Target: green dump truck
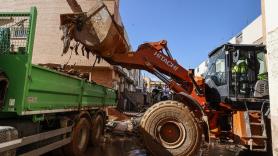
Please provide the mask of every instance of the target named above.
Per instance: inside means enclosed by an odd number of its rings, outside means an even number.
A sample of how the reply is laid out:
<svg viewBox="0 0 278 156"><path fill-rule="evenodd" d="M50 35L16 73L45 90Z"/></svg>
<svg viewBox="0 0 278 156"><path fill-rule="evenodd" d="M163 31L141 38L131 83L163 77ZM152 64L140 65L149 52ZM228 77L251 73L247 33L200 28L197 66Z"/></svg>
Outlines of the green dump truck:
<svg viewBox="0 0 278 156"><path fill-rule="evenodd" d="M33 45L35 36L36 19L37 13L36 8L31 8L31 12L5 13L0 13L0 155L40 155L64 146L64 152L68 155L82 155L86 150L87 146L90 142L93 144L97 144L103 133L104 124L106 119L105 109L110 106L115 106L116 102L116 94L114 90L87 81L83 79L36 65L32 64Z"/></svg>

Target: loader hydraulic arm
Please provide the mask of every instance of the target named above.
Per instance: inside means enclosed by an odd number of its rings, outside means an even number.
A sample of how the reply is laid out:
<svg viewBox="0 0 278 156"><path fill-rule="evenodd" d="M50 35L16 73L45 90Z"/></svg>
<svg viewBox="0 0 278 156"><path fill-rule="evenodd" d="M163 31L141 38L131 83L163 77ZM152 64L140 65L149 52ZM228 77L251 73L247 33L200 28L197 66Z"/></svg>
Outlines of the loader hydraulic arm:
<svg viewBox="0 0 278 156"><path fill-rule="evenodd" d="M115 53L111 57L100 56L104 59L111 64L115 65L119 65L126 68L131 69L142 69L154 74L170 87L173 90L178 93L183 92L188 93L186 94L191 94L193 86L192 82L189 76L189 72L179 65L176 60L173 59L167 47L167 42L164 40L157 42L151 42L140 45L137 51L133 52L123 53ZM168 77L173 78L169 79Z"/></svg>

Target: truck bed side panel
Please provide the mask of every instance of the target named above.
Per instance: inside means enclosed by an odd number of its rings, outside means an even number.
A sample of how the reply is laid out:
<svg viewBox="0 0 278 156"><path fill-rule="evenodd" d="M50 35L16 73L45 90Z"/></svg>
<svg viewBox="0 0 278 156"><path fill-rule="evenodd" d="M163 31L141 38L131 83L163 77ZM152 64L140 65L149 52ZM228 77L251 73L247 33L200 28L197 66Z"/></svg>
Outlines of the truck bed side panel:
<svg viewBox="0 0 278 156"><path fill-rule="evenodd" d="M87 107L94 106L92 107L99 106L104 106L111 105L115 105L115 97L116 99L115 91L99 85L88 83L84 83L84 88L82 97L82 101L81 106L83 107Z"/></svg>
<svg viewBox="0 0 278 156"><path fill-rule="evenodd" d="M82 80L72 78L68 76L56 73L46 69L37 67L38 66L33 66L32 69L31 76L29 80L29 85L30 84L24 107L26 111L29 110L36 111L34 110L55 109L79 108L79 101L81 94Z"/></svg>
<svg viewBox="0 0 278 156"><path fill-rule="evenodd" d="M32 64L32 69L30 78L28 79L29 83L28 91L24 105L24 111L20 114L35 114L56 112L75 111L79 110L99 108L99 107L115 105L116 101L116 95L114 90L96 84L90 83L76 77L67 75L59 72L38 66Z"/></svg>

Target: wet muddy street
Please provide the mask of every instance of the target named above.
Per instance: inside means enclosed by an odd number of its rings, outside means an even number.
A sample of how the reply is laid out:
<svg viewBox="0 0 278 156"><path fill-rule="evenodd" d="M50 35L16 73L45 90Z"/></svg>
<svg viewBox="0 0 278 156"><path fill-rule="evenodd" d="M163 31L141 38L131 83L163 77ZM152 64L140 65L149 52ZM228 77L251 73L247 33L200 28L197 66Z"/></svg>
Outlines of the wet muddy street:
<svg viewBox="0 0 278 156"><path fill-rule="evenodd" d="M147 149L144 147L143 143L138 134L138 132L135 127L138 125L138 121L136 117L132 119L130 116L127 116L114 110L109 110L109 116L110 118L108 123L106 126L105 134L103 138L99 144L99 146L89 146L85 156L151 156ZM215 140L211 139L211 143L209 147L207 145L205 149L209 149L210 150L201 150L205 152L201 156L259 156L263 154L265 156L269 156L272 154L260 153L252 153L240 152L240 150L233 145L223 144ZM53 154L55 156L58 154Z"/></svg>
<svg viewBox="0 0 278 156"><path fill-rule="evenodd" d="M99 147L90 147L87 152L86 156L146 156L148 155L146 150L144 148L138 137L133 135L117 134L115 135L107 134L104 139L103 143L101 143Z"/></svg>
<svg viewBox="0 0 278 156"><path fill-rule="evenodd" d="M149 152L145 149L140 140L139 137L132 135L120 134L122 135L115 135L107 134L103 143L98 147L90 147L87 152L85 156L150 156ZM226 145L212 144L208 153L203 155L206 156L259 156L263 153L254 153L238 152L230 147L234 147L230 145ZM267 154L264 156L268 156Z"/></svg>

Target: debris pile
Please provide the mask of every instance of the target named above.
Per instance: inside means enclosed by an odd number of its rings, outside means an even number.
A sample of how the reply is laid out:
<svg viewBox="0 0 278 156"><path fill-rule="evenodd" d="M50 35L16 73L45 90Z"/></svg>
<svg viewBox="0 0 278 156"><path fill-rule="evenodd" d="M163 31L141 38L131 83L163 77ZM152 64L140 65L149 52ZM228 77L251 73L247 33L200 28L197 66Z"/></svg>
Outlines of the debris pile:
<svg viewBox="0 0 278 156"><path fill-rule="evenodd" d="M128 53L130 48L126 38L123 26L118 14L111 16L106 6L103 2L98 2L93 9L92 7L88 12L82 12L82 10L78 4L75 0L68 0L68 4L69 3L74 13L70 14L62 14L60 17L60 27L63 31L63 35L62 39L64 43L63 53L67 53L70 47L70 42L73 40L77 42L73 49L78 49L80 43L82 46L82 53L87 52L87 57L90 53L97 54L104 58L109 58L115 53Z"/></svg>

